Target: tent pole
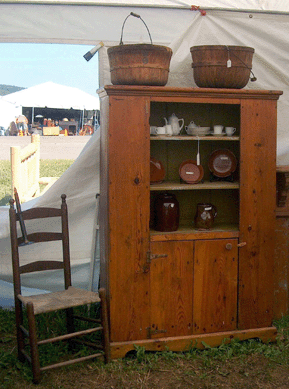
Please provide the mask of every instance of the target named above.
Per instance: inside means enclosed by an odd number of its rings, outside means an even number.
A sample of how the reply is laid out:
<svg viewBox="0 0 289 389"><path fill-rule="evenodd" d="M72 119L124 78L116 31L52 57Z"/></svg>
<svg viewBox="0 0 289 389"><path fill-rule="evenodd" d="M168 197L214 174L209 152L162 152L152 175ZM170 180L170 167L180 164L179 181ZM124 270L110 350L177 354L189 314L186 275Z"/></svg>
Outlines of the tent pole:
<svg viewBox="0 0 289 389"><path fill-rule="evenodd" d="M95 263L96 261L99 257L99 252L98 254L99 248L99 199L100 195L98 192L96 195L96 209L94 223L93 231L92 248L90 262L90 269L88 286L88 290L91 291L96 291L95 278Z"/></svg>
<svg viewBox="0 0 289 389"><path fill-rule="evenodd" d="M32 112L31 125L33 125L34 121L34 107L32 107Z"/></svg>
<svg viewBox="0 0 289 389"><path fill-rule="evenodd" d="M82 120L82 127L84 130L84 107L83 110L82 115L83 113Z"/></svg>

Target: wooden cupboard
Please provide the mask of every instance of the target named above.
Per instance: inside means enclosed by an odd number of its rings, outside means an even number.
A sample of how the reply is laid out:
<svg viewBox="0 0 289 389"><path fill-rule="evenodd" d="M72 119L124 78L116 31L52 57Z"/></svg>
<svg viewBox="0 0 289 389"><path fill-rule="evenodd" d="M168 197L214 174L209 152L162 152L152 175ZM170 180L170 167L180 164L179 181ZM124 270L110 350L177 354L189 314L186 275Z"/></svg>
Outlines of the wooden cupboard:
<svg viewBox="0 0 289 389"><path fill-rule="evenodd" d="M107 86L99 91L101 101L101 167L100 198L101 286L106 287L109 297L111 351L113 357L121 357L138 345L144 346L147 350L183 350L193 346L202 347L203 341L213 346L220 344L225 339L258 337L264 340L273 339L277 330L272 326L274 281L273 275L276 192L276 139L277 101L282 92L278 91L128 86ZM212 127L216 124L236 127L236 132L232 137L211 135L199 138L182 134L175 136L150 136L150 126L164 126L164 120L174 113L188 125L192 120L199 125ZM160 191L176 194L180 207L180 226L176 232L160 232L150 229L151 206ZM238 166L233 176L226 180L215 180L207 166L212 152L219 149L231 150L237 158ZM178 169L183 160L196 158L198 147L204 172L203 180L196 184L186 184L180 180ZM193 223L196 206L200 202L212 203L217 207L218 213L213 228L207 231L196 230ZM162 161L166 174L162 183L150 184L150 156Z"/></svg>

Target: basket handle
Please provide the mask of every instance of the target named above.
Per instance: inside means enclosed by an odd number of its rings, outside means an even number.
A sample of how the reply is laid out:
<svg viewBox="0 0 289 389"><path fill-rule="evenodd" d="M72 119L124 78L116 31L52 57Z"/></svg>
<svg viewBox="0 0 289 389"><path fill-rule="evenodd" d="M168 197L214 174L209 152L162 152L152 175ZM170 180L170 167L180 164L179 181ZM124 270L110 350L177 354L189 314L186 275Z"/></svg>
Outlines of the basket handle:
<svg viewBox="0 0 289 389"><path fill-rule="evenodd" d="M125 19L122 26L120 42L120 43L118 44L123 45L123 39L122 41L123 35L123 31L125 23L129 16L133 16L140 19L144 24L148 32L151 43L152 44L153 44L150 32L146 24L142 18L141 17L141 16L133 12L131 12Z"/></svg>

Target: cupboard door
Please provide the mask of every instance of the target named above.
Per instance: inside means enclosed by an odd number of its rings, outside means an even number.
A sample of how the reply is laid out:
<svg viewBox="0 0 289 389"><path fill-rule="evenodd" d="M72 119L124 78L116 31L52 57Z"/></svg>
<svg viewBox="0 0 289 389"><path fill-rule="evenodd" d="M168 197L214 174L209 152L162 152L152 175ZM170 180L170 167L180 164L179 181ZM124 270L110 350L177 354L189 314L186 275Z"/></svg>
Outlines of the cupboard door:
<svg viewBox="0 0 289 389"><path fill-rule="evenodd" d="M151 243L151 254L156 255L167 255L152 260L150 268L150 294L151 314L150 327L148 330L148 337L155 338L174 336L182 336L192 334L192 311L193 256L193 241L168 241L166 242L155 242Z"/></svg>
<svg viewBox="0 0 289 389"><path fill-rule="evenodd" d="M109 288L111 341L124 341L142 339L146 339L146 329L149 325L149 276L143 270L149 248L149 216L150 212L149 197L149 138L147 100L143 98L133 97L110 97L110 108L107 147L108 159L107 164L108 180L107 184L108 210L107 216L108 220L107 233L109 237L109 242L107 250L109 257ZM101 197L105 195L102 191Z"/></svg>
<svg viewBox="0 0 289 389"><path fill-rule="evenodd" d="M274 281L274 254L276 191L276 102L268 100L245 101L241 105L241 137L240 184L240 242L247 244L239 250L239 269L240 273L239 300L239 329L257 328L271 326L273 317Z"/></svg>
<svg viewBox="0 0 289 389"><path fill-rule="evenodd" d="M227 331L236 329L237 315L237 288L238 256L237 239L221 239L219 240L201 240L195 242L194 264L193 299L193 328L194 334L210 333L215 332Z"/></svg>

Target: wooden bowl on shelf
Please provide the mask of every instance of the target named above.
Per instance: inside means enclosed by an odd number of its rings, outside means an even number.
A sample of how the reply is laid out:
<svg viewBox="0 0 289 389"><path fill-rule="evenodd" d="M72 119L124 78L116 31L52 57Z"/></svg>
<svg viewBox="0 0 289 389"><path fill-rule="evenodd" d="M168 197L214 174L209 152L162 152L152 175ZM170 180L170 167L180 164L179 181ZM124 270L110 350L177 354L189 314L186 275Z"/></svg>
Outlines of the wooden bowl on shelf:
<svg viewBox="0 0 289 389"><path fill-rule="evenodd" d="M233 153L230 150L224 149L220 150L216 150L210 155L209 162L209 168L212 173L217 177L226 177L230 176L233 172L235 172L237 165L237 159Z"/></svg>
<svg viewBox="0 0 289 389"><path fill-rule="evenodd" d="M182 180L187 183L190 184L195 184L201 181L204 175L204 171L202 166L201 165L197 165L197 162L192 160L186 160L181 163L181 164L179 168L179 174Z"/></svg>

